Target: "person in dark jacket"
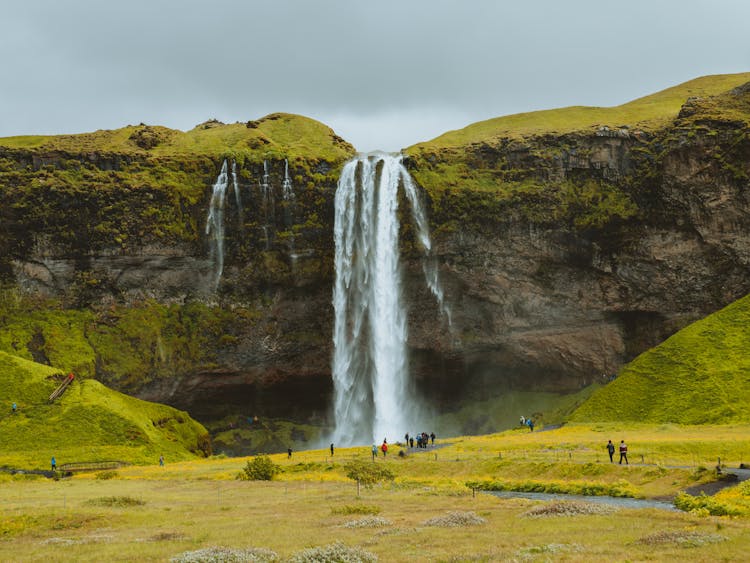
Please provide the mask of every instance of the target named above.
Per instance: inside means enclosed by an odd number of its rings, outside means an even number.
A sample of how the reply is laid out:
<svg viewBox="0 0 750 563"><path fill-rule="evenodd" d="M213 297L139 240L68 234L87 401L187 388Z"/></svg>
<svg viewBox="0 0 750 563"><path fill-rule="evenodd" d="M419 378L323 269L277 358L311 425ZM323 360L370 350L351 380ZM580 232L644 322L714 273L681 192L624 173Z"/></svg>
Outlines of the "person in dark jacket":
<svg viewBox="0 0 750 563"><path fill-rule="evenodd" d="M609 455L610 461L612 464L613 462L613 455L615 451L615 447L611 440L608 440L608 443L606 447Z"/></svg>

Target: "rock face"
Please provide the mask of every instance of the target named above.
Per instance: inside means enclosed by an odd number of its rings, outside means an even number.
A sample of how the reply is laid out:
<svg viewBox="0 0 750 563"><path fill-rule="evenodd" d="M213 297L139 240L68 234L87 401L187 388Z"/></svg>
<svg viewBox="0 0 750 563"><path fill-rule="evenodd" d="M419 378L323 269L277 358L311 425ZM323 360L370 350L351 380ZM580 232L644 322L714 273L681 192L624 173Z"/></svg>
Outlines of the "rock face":
<svg viewBox="0 0 750 563"><path fill-rule="evenodd" d="M338 170L353 151L332 134L324 138L341 152L302 156L292 161L255 136L237 167L245 214L227 197L225 264L218 290L211 289L212 264L204 229L212 184L227 154L156 154L178 135L151 130L129 132L127 152L0 146L0 268L5 282L0 347L37 355L143 398L175 405L204 421L236 412L325 423L330 403L332 241L333 197ZM434 246L453 321L449 327L425 286L410 224L402 225L406 301L409 305L411 363L419 392L446 409L462 397L482 397L508 387L568 391L617 371L621 365L689 323L750 292L750 94L742 89L711 100L692 100L669 126L649 132L624 127L596 127L562 135L545 134L472 143L459 147L409 149L406 162L428 199ZM281 193L286 158L297 196L291 223ZM260 190L265 160L277 200L270 218ZM253 122L252 133L279 125L274 123Z"/></svg>

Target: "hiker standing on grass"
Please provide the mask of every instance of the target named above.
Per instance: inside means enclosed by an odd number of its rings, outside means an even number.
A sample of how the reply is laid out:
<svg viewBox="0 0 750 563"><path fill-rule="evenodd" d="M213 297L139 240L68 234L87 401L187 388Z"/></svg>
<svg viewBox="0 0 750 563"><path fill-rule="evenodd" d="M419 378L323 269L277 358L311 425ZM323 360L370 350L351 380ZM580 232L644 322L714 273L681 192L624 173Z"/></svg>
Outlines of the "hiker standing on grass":
<svg viewBox="0 0 750 563"><path fill-rule="evenodd" d="M159 460L159 465L162 467L164 467L165 463L164 460L164 456L162 455L160 455Z"/></svg>
<svg viewBox="0 0 750 563"><path fill-rule="evenodd" d="M374 461L377 456L378 449L377 448L376 444L373 444L371 452L372 452L372 456L373 460Z"/></svg>
<svg viewBox="0 0 750 563"><path fill-rule="evenodd" d="M290 446L288 449L288 459L291 459L292 457L292 449Z"/></svg>
<svg viewBox="0 0 750 563"><path fill-rule="evenodd" d="M430 437L432 445L434 446L434 444L436 436L434 432L431 432Z"/></svg>
<svg viewBox="0 0 750 563"><path fill-rule="evenodd" d="M609 455L610 461L612 464L613 462L613 455L615 451L615 447L611 440L608 440L608 443L606 447Z"/></svg>
<svg viewBox="0 0 750 563"><path fill-rule="evenodd" d="M12 404L12 413L16 413L17 411L17 405L14 401Z"/></svg>
<svg viewBox="0 0 750 563"><path fill-rule="evenodd" d="M330 451L332 458L334 455L334 443L331 443L330 446Z"/></svg>
<svg viewBox="0 0 750 563"><path fill-rule="evenodd" d="M386 455L387 456L388 447L387 442L384 438L383 444L381 446L381 450L385 459Z"/></svg>
<svg viewBox="0 0 750 563"><path fill-rule="evenodd" d="M627 453L628 448L624 441L625 440L621 440L619 447L620 458L619 462L621 465L624 458L626 465L628 464Z"/></svg>
<svg viewBox="0 0 750 563"><path fill-rule="evenodd" d="M56 460L54 456L52 456L51 459L51 469L52 471L56 471Z"/></svg>

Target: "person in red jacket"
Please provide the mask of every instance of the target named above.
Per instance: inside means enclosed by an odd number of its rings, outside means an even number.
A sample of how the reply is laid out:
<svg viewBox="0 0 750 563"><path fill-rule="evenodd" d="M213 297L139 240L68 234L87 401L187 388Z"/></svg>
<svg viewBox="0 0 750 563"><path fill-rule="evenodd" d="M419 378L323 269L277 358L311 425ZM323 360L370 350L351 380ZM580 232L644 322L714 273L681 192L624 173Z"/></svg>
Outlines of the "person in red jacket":
<svg viewBox="0 0 750 563"><path fill-rule="evenodd" d="M383 454L384 457L386 457L388 449L388 446L386 440L384 440L382 445L381 446L381 450Z"/></svg>
<svg viewBox="0 0 750 563"><path fill-rule="evenodd" d="M624 441L625 440L621 440L619 447L620 458L619 462L621 465L624 458L626 464L628 464L627 453L628 448Z"/></svg>

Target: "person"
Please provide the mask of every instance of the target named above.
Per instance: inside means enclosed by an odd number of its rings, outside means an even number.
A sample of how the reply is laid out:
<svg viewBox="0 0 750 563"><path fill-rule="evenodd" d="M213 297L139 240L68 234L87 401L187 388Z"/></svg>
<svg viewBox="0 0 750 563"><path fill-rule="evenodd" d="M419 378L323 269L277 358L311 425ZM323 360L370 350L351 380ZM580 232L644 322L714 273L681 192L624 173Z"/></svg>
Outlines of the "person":
<svg viewBox="0 0 750 563"><path fill-rule="evenodd" d="M290 446L288 449L288 459L291 459L292 455L292 449Z"/></svg>
<svg viewBox="0 0 750 563"><path fill-rule="evenodd" d="M410 448L414 449L414 438L415 437L411 436L409 442Z"/></svg>
<svg viewBox="0 0 750 563"><path fill-rule="evenodd" d="M387 455L388 447L387 442L384 438L383 444L381 446L381 450L385 458Z"/></svg>
<svg viewBox="0 0 750 563"><path fill-rule="evenodd" d="M334 443L331 443L330 446L330 451L332 458L334 455Z"/></svg>
<svg viewBox="0 0 750 563"><path fill-rule="evenodd" d="M527 423L526 422L525 416L521 415L520 418L520 425L523 426Z"/></svg>
<svg viewBox="0 0 750 563"><path fill-rule="evenodd" d="M613 462L613 455L615 451L615 447L611 440L608 440L608 443L606 447L609 455L610 461L612 464Z"/></svg>
<svg viewBox="0 0 750 563"><path fill-rule="evenodd" d="M56 471L56 460L54 456L52 456L51 459L51 469L52 471Z"/></svg>
<svg viewBox="0 0 750 563"><path fill-rule="evenodd" d="M15 413L17 412L17 405L14 401L12 404L12 412Z"/></svg>
<svg viewBox="0 0 750 563"><path fill-rule="evenodd" d="M434 446L434 443L436 436L434 432L431 432L430 437L432 445Z"/></svg>
<svg viewBox="0 0 750 563"><path fill-rule="evenodd" d="M408 431L405 435L405 445L408 446L409 442L409 435Z"/></svg>
<svg viewBox="0 0 750 563"><path fill-rule="evenodd" d="M373 444L371 452L372 452L372 456L373 460L374 461L377 455L378 450L376 444Z"/></svg>
<svg viewBox="0 0 750 563"><path fill-rule="evenodd" d="M534 429L534 421L531 419L529 419L529 428L532 433Z"/></svg>
<svg viewBox="0 0 750 563"><path fill-rule="evenodd" d="M159 465L162 467L164 467L165 462L164 461L164 456L162 455L160 455L159 460Z"/></svg>
<svg viewBox="0 0 750 563"><path fill-rule="evenodd" d="M620 458L619 462L621 465L624 458L626 465L628 464L627 453L628 448L624 441L625 440L621 440L619 447Z"/></svg>

